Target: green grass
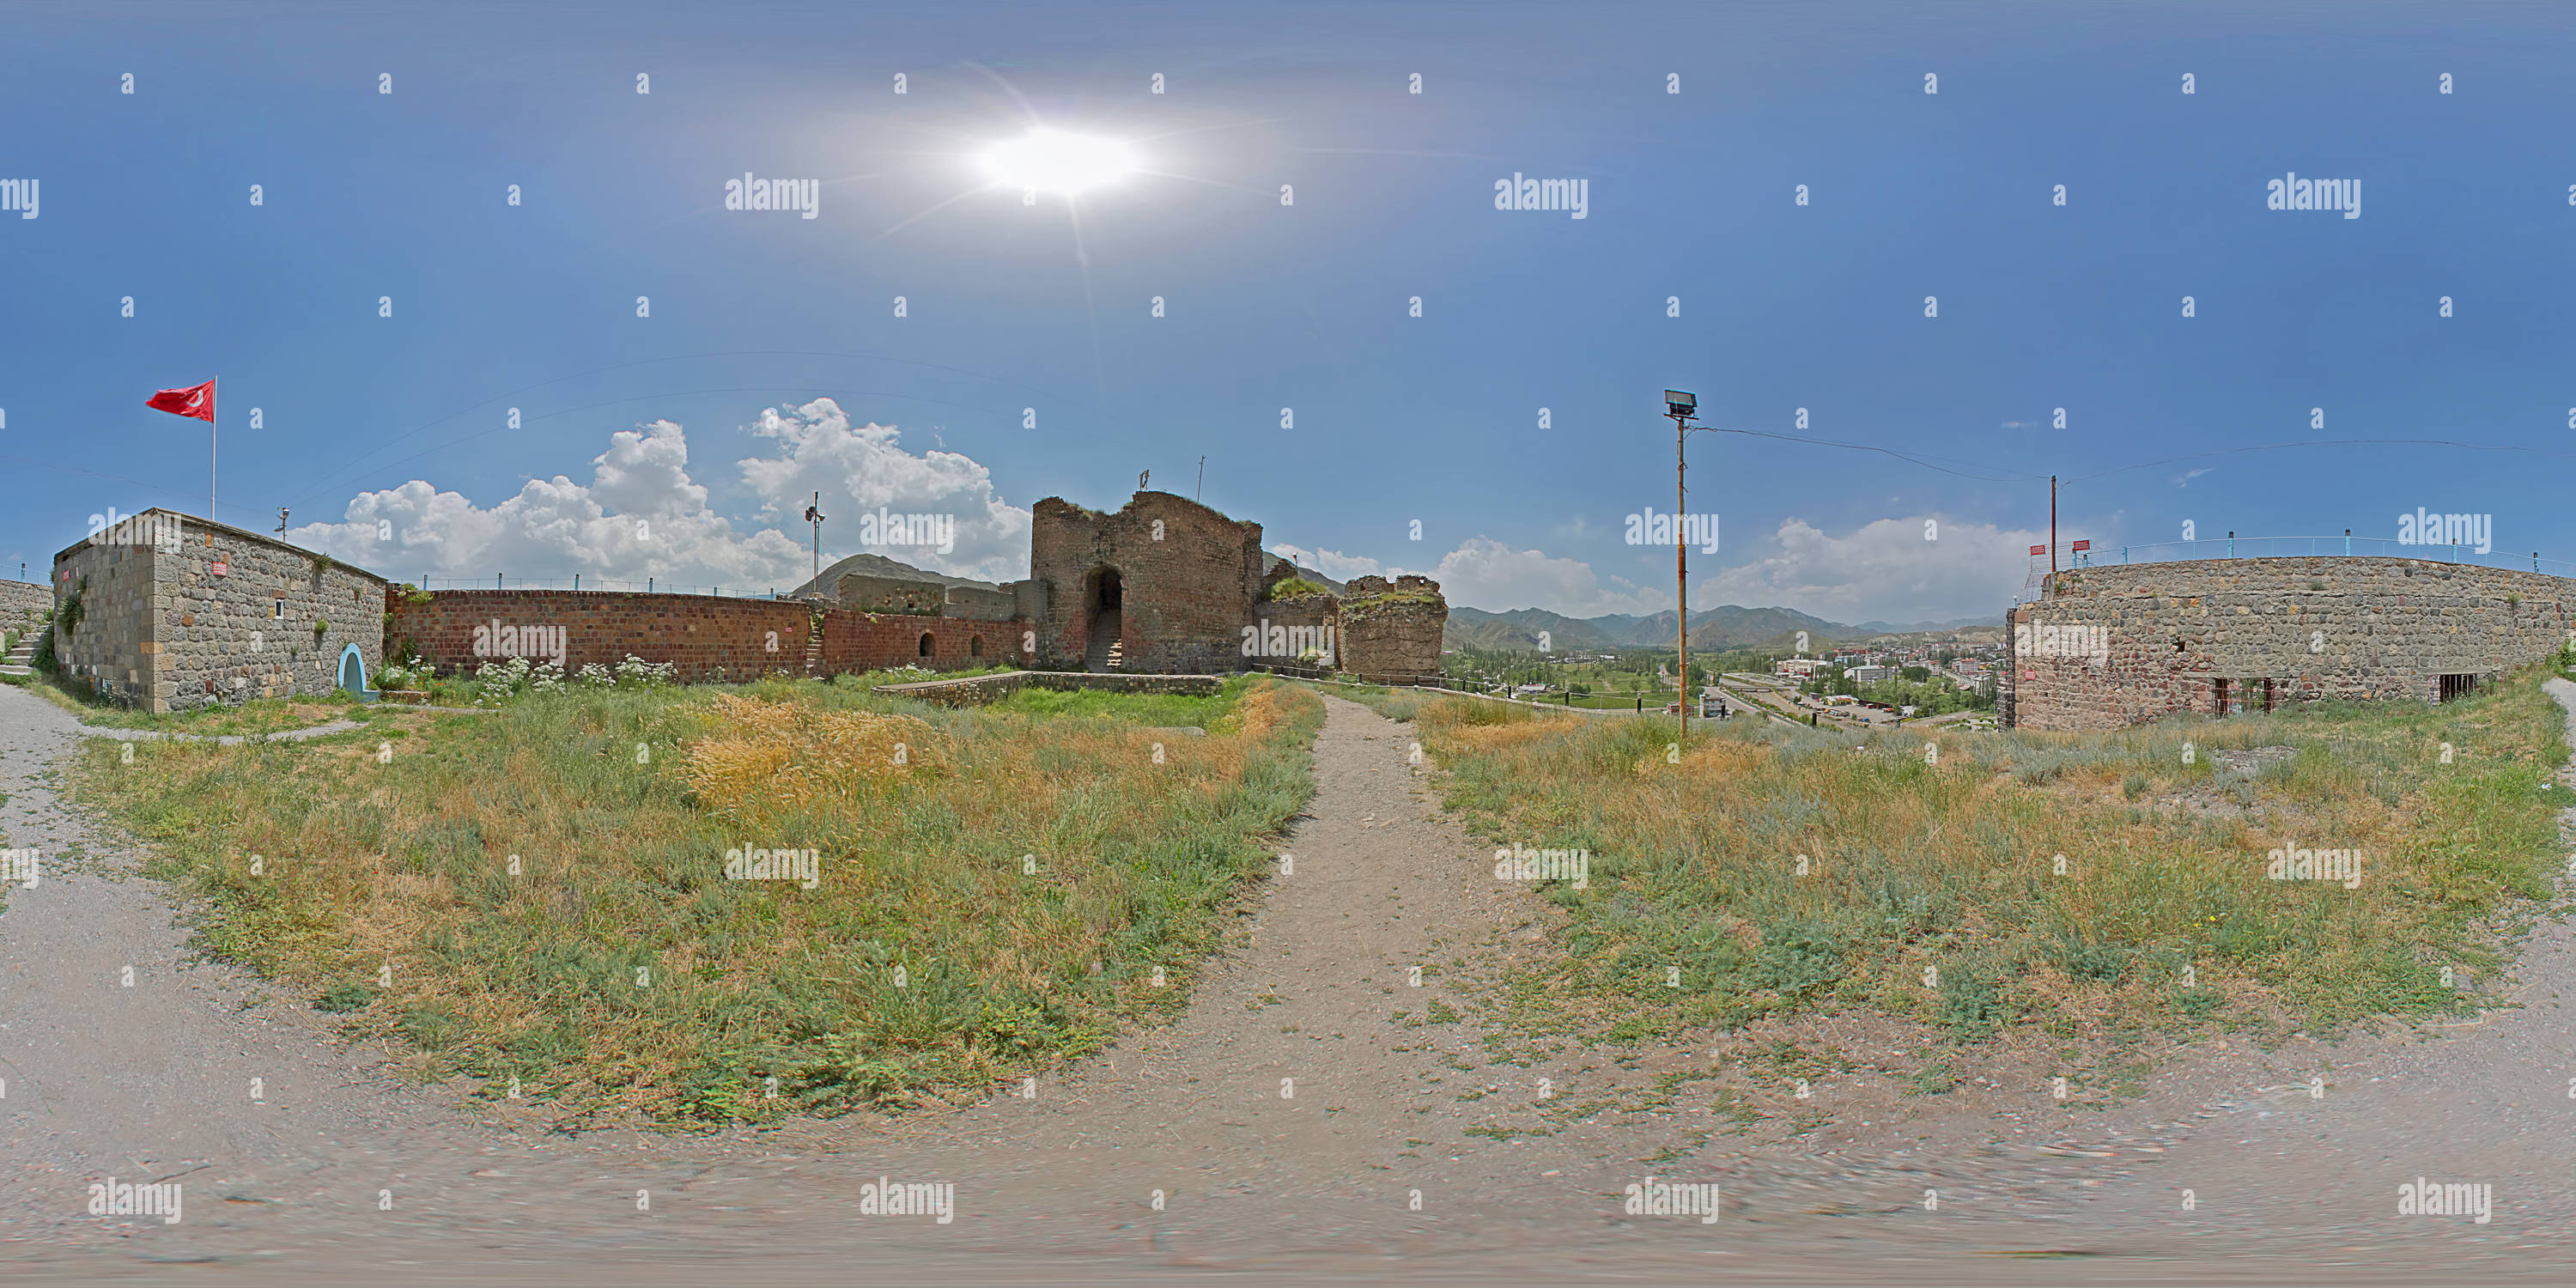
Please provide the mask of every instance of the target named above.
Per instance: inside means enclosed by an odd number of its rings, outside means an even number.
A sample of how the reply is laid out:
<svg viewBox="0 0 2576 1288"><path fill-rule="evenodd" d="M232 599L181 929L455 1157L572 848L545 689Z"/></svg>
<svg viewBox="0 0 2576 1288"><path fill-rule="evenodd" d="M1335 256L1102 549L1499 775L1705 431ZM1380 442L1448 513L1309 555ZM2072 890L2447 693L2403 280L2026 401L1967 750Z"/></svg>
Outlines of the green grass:
<svg viewBox="0 0 2576 1288"><path fill-rule="evenodd" d="M1121 693L1101 690L1063 690L1024 688L982 708L989 712L1073 719L1104 719L1145 726L1206 728L1233 708L1253 681L1240 675L1226 682L1217 694L1205 695Z"/></svg>
<svg viewBox="0 0 2576 1288"><path fill-rule="evenodd" d="M1549 882L1541 892L1569 915L1554 938L1560 959L1505 984L1518 1020L1634 1040L1739 1026L1757 1017L1864 1006L1920 1022L1962 1043L2039 1027L2102 1038L2249 1020L2329 1032L2365 1019L2467 1010L2475 1001L2438 983L2445 964L2491 978L2502 959L2489 927L2551 893L2561 792L2540 787L2565 756L2563 710L2541 692L2539 667L2456 704L2335 705L2222 721L2183 717L2106 735L1841 733L1741 722L1695 732L1676 765L1671 724L1584 719L1450 697L1422 705L1415 728L1447 774L1444 795L1492 844L1589 850L1589 889ZM2362 886L2266 880L2266 850L2285 845L2365 851ZM2254 776L2223 768L2211 752L2276 744L2298 748L2295 759Z"/></svg>
<svg viewBox="0 0 2576 1288"><path fill-rule="evenodd" d="M86 691L53 677L39 677L33 690L91 727L155 731L205 736L253 735L307 728L343 719L373 719L382 713L340 691L290 698L260 698L236 704L213 704L181 712L157 713L100 701Z"/></svg>
<svg viewBox="0 0 2576 1288"><path fill-rule="evenodd" d="M396 710L378 727L301 744L145 744L130 767L97 742L76 753L75 799L155 846L151 871L202 897L204 946L301 989L367 1035L408 1043L421 1076L470 1075L495 1095L510 1079L569 1117L605 1112L667 1122L724 1122L902 1107L972 1096L1095 1050L1121 1027L1177 1009L1230 904L1270 869L1273 839L1306 804L1320 703L1293 687L1254 681L1203 737L1161 741L1123 722L989 710L945 711L876 694L848 676L840 683L774 680L743 688L579 689L513 698L485 717ZM727 848L817 850L817 885L725 879Z"/></svg>

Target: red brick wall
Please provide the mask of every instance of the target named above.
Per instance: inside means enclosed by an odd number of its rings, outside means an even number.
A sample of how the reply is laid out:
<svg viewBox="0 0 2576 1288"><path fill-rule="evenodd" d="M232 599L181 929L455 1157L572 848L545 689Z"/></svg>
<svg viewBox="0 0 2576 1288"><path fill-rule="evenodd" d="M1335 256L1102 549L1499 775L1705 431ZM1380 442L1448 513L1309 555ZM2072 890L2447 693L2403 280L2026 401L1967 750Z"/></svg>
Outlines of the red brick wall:
<svg viewBox="0 0 2576 1288"><path fill-rule="evenodd" d="M1029 625L1021 621L984 621L896 614L868 614L835 609L825 613L822 668L827 675L910 665L939 670L1001 665L1023 666L1031 660L1021 650ZM925 635L931 638L931 656L922 656L919 645ZM974 647L981 640L980 654Z"/></svg>
<svg viewBox="0 0 2576 1288"><path fill-rule="evenodd" d="M1033 507L1031 577L1041 588L1044 620L1036 624L1039 659L1051 667L1082 671L1091 645L1091 603L1097 570L1110 566L1121 573L1122 669L1133 672L1221 672L1242 669L1241 628L1251 621L1263 574L1260 525L1231 519L1203 505L1167 492L1139 491L1116 513L1092 512L1057 498L1042 499Z"/></svg>
<svg viewBox="0 0 2576 1288"><path fill-rule="evenodd" d="M395 595L388 645L405 639L442 673L472 673L480 662L506 659L475 656L473 630L478 625L563 627L568 674L593 661L612 668L631 654L650 662L675 662L680 681L749 680L774 669L802 675L811 612L804 602L650 593L529 590L455 590L435 592L426 605Z"/></svg>

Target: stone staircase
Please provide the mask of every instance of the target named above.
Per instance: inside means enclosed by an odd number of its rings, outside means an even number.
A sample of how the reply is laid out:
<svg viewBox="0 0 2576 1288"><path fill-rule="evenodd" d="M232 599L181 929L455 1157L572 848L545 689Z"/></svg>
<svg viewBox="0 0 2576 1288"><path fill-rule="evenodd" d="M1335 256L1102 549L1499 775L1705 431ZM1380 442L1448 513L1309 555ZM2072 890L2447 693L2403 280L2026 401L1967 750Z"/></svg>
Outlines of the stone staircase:
<svg viewBox="0 0 2576 1288"><path fill-rule="evenodd" d="M810 678L822 675L823 653L823 643L819 633L808 636L804 653L803 674Z"/></svg>
<svg viewBox="0 0 2576 1288"><path fill-rule="evenodd" d="M1093 672L1115 671L1123 668L1123 639L1100 631L1095 631L1087 645L1085 664L1086 671Z"/></svg>
<svg viewBox="0 0 2576 1288"><path fill-rule="evenodd" d="M33 675L32 663L39 636L40 627L28 629L24 636L0 663L0 676L24 677Z"/></svg>

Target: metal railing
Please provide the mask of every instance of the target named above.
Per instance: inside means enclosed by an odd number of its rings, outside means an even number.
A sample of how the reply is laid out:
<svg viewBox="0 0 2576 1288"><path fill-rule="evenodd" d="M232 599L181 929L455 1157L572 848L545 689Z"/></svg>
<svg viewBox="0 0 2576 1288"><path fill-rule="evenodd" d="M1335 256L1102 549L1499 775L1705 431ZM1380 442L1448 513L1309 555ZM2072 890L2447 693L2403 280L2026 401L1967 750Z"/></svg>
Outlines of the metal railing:
<svg viewBox="0 0 2576 1288"><path fill-rule="evenodd" d="M2542 558L2538 552L2479 551L2472 545L2453 543L2431 544L2344 535L2320 536L2241 537L2231 533L2223 537L2060 552L2059 570L2138 564L2238 558L2335 557L2391 557L2529 571L2559 577L2576 578L2576 562ZM2036 597L2041 571L2035 571L2015 600L2018 604Z"/></svg>
<svg viewBox="0 0 2576 1288"><path fill-rule="evenodd" d="M423 577L412 583L422 590L454 589L565 590L588 592L630 592L713 596L734 598L775 599L784 595L779 587L737 588L730 591L721 586L690 586L656 578L632 581L578 574L565 578L534 578L495 574L488 578Z"/></svg>

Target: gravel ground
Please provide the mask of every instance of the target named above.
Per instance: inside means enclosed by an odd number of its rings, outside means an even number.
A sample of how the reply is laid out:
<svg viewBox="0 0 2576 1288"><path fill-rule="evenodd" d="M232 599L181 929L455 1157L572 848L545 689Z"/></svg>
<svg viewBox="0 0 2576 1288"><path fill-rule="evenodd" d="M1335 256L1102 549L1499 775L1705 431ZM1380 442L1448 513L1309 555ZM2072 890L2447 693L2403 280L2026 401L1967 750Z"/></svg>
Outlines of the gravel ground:
<svg viewBox="0 0 2576 1288"><path fill-rule="evenodd" d="M1551 910L1491 874L1490 851L1441 814L1409 758L1409 729L1335 697L1316 751L1317 797L1285 846L1296 865L1268 880L1194 990L1186 1016L1019 1094L942 1115L820 1121L721 1134L557 1133L533 1106L491 1105L392 1078L386 1052L341 1044L326 1018L227 966L193 959L167 891L56 803L46 768L79 734L70 717L31 695L0 687L0 835L47 856L40 885L8 888L0 935L0 1263L15 1275L151 1282L679 1282L1432 1281L1515 1280L2062 1283L2566 1282L2576 1191L2566 1160L2576 1133L2576 1027L2566 1009L2576 963L2564 920L2545 920L2501 994L2518 1005L2442 1029L2324 1045L2188 1053L2117 1109L2072 1119L2036 1088L1914 1099L1860 1076L1821 1085L1799 1130L1713 1136L1708 1105L1680 1102L1546 1121L1539 1092L1612 1101L1648 1071L1709 1064L1709 1051L1560 1051L1525 1066L1489 1063L1470 997L1452 988L1530 944ZM1622 1187L1648 1177L1725 1184L1722 1220L1623 1215ZM2397 1185L2416 1177L2493 1185L2493 1219L2397 1216ZM184 1220L89 1215L87 1186L110 1179L180 1183ZM860 1185L879 1179L954 1184L954 1220L861 1214ZM1436 998L1462 1017L1422 1024Z"/></svg>

